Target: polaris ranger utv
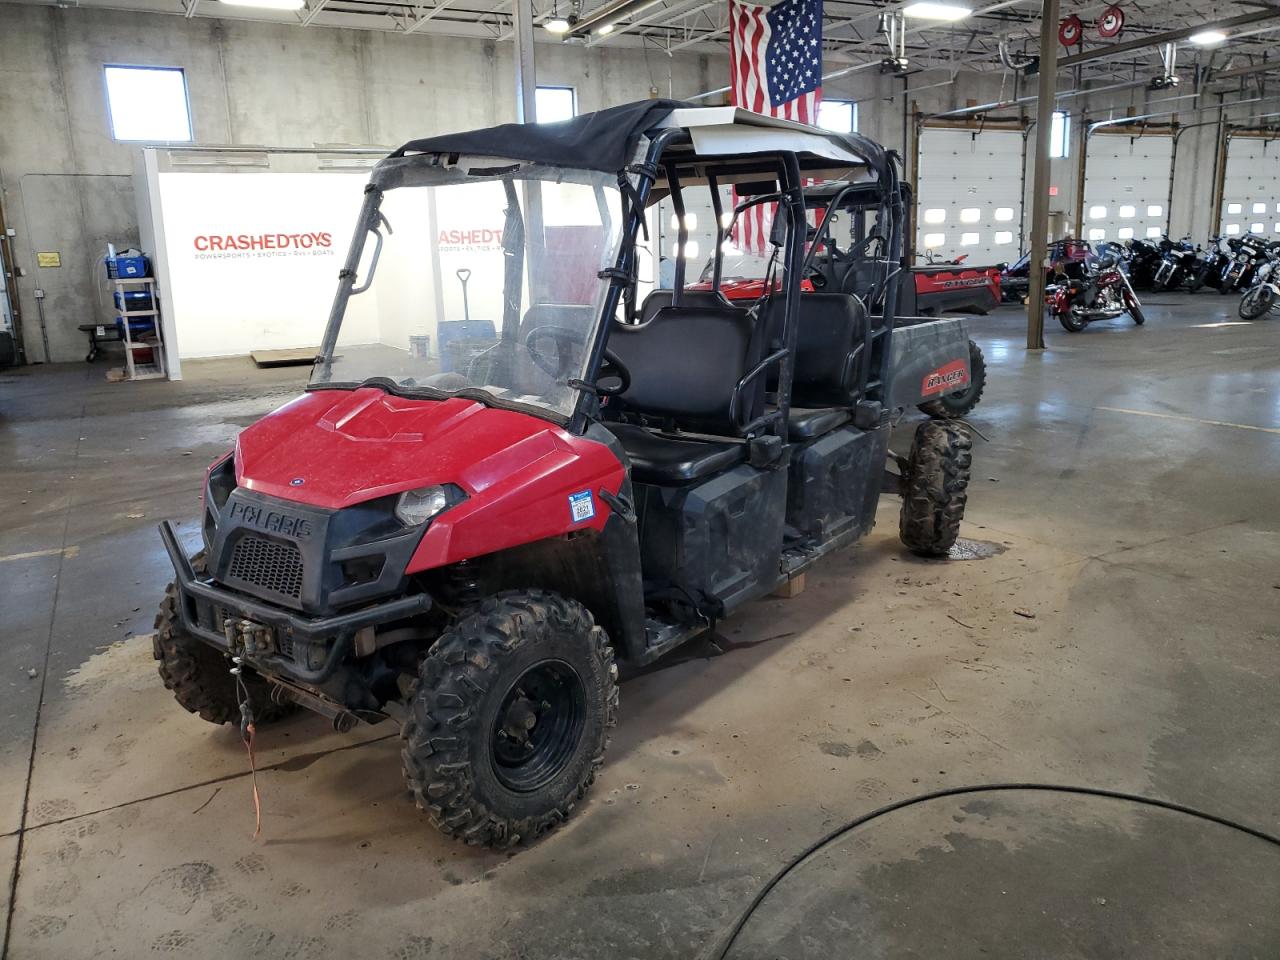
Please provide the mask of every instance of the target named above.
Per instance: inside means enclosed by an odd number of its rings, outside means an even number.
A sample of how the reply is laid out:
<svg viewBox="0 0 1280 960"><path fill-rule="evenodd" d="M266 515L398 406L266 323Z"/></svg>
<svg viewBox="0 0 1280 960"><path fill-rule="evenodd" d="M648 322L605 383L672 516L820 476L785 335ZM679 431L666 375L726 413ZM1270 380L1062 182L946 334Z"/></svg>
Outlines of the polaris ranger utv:
<svg viewBox="0 0 1280 960"><path fill-rule="evenodd" d="M206 474L199 553L190 558L168 522L160 530L177 574L161 605L154 648L162 680L185 708L216 724L251 716L260 724L299 704L332 718L337 728L392 718L401 725L404 775L420 806L441 831L473 843L505 845L537 836L567 816L592 782L617 713L619 664L647 664L871 530L881 487L902 494L901 535L908 548L932 556L948 552L964 508L971 442L962 424L924 421L909 453L886 472L892 415L966 357L964 334L954 320L921 325L895 389L893 338L903 216L894 159L871 141L738 111L649 100L549 125L507 126L410 142L375 167L306 394L249 427ZM726 243L735 217L761 203L776 211L755 300L726 300L717 268L708 291L687 290L680 257L673 289L655 290L641 260L654 203L733 183L741 198L716 226ZM855 181L878 194L885 241L876 279L879 316L850 293L800 293L807 237L805 180ZM464 348L436 358L423 345L461 314L471 326ZM468 307L442 279L456 268L475 273Z"/></svg>

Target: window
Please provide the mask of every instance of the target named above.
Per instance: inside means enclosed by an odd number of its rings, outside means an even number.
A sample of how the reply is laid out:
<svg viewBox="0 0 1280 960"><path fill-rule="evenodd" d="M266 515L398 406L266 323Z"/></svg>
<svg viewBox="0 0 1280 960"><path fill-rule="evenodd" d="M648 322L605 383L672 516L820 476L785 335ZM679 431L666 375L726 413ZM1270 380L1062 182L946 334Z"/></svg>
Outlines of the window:
<svg viewBox="0 0 1280 960"><path fill-rule="evenodd" d="M535 106L536 122L543 123L564 121L573 118L576 114L576 99L574 87L537 86L535 90Z"/></svg>
<svg viewBox="0 0 1280 960"><path fill-rule="evenodd" d="M685 245L683 251L683 255L686 260L694 260L698 258L699 254L699 243L695 240L689 240Z"/></svg>
<svg viewBox="0 0 1280 960"><path fill-rule="evenodd" d="M1280 234L1280 222L1278 222L1274 224L1274 232Z"/></svg>
<svg viewBox="0 0 1280 960"><path fill-rule="evenodd" d="M996 231L994 239L994 243L997 245L1006 245L1012 243L1013 239L1013 234L1009 231Z"/></svg>
<svg viewBox="0 0 1280 960"><path fill-rule="evenodd" d="M1260 222L1255 222L1250 225L1250 233L1255 234L1260 234L1264 232L1264 224Z"/></svg>
<svg viewBox="0 0 1280 960"><path fill-rule="evenodd" d="M938 208L925 209L924 216L924 222L930 224L936 224L943 223L946 218L946 209Z"/></svg>
<svg viewBox="0 0 1280 960"><path fill-rule="evenodd" d="M1106 234L1106 230L1099 228L1090 228L1088 235L1088 239L1091 241L1100 241L1105 240Z"/></svg>
<svg viewBox="0 0 1280 960"><path fill-rule="evenodd" d="M1102 219L1106 217L1107 213L1107 207L1104 205L1096 205L1089 208L1089 219Z"/></svg>
<svg viewBox="0 0 1280 960"><path fill-rule="evenodd" d="M980 208L965 208L960 211L960 221L963 223L977 223L980 218Z"/></svg>
<svg viewBox="0 0 1280 960"><path fill-rule="evenodd" d="M938 247L945 243L946 237L944 233L928 233L924 235L924 246L930 249Z"/></svg>
<svg viewBox="0 0 1280 960"><path fill-rule="evenodd" d="M818 108L817 126L830 131L841 133L852 133L857 131L857 104L850 101L832 99L820 101Z"/></svg>
<svg viewBox="0 0 1280 960"><path fill-rule="evenodd" d="M112 136L119 141L191 142L193 138L185 77L183 68L109 65L104 69Z"/></svg>
<svg viewBox="0 0 1280 960"><path fill-rule="evenodd" d="M1119 208L1119 212L1118 214L1120 218L1133 218L1136 214L1136 208L1132 205L1123 205Z"/></svg>
<svg viewBox="0 0 1280 960"><path fill-rule="evenodd" d="M1161 237L1162 233L1160 227L1148 227L1146 231L1146 236L1148 239Z"/></svg>
<svg viewBox="0 0 1280 960"><path fill-rule="evenodd" d="M1008 207L997 207L994 211L994 220L1001 222L1007 222L1012 220L1014 215L1013 209Z"/></svg>
<svg viewBox="0 0 1280 960"><path fill-rule="evenodd" d="M691 231L697 229L698 220L696 212L687 212L684 217L684 221L686 229ZM679 227L679 219L675 213L672 213L670 221L672 231L678 231ZM726 222L725 227L729 226Z"/></svg>
<svg viewBox="0 0 1280 960"><path fill-rule="evenodd" d="M1049 152L1050 158L1059 159L1069 157L1069 128L1068 115L1061 111L1055 111L1052 115Z"/></svg>
<svg viewBox="0 0 1280 960"><path fill-rule="evenodd" d="M1163 208L1159 205L1149 205L1146 209L1147 217L1160 217L1163 213Z"/></svg>
<svg viewBox="0 0 1280 960"><path fill-rule="evenodd" d="M1123 227L1118 230L1118 239L1123 240L1133 239L1134 235L1134 229L1130 227Z"/></svg>
<svg viewBox="0 0 1280 960"><path fill-rule="evenodd" d="M1227 225L1225 232L1228 235L1238 235L1240 232L1240 225L1235 223Z"/></svg>
<svg viewBox="0 0 1280 960"><path fill-rule="evenodd" d="M1227 209L1228 214L1238 214L1242 213L1242 204L1238 203L1229 203Z"/></svg>
<svg viewBox="0 0 1280 960"><path fill-rule="evenodd" d="M1259 214L1267 212L1267 204L1264 202L1255 202L1252 206L1252 212L1255 214Z"/></svg>
<svg viewBox="0 0 1280 960"><path fill-rule="evenodd" d="M977 245L980 241L980 235L976 232L967 232L961 234L961 246L968 246Z"/></svg>

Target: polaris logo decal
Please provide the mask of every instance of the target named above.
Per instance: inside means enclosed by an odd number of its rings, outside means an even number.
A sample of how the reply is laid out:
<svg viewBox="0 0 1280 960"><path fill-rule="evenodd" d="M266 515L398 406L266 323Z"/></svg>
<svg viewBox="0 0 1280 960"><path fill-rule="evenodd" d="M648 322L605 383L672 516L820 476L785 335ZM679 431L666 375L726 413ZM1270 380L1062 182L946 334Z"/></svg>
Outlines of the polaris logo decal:
<svg viewBox="0 0 1280 960"><path fill-rule="evenodd" d="M581 523L593 519L595 515L594 503L591 491L586 490L568 495L572 523Z"/></svg>
<svg viewBox="0 0 1280 960"><path fill-rule="evenodd" d="M924 377L921 389L922 396L928 396L932 394L951 392L964 386L969 383L969 374L966 360L958 359L930 372Z"/></svg>
<svg viewBox="0 0 1280 960"><path fill-rule="evenodd" d="M313 533L312 523L308 518L294 516L247 503L234 501L230 511L230 520L256 529L297 539L308 539Z"/></svg>

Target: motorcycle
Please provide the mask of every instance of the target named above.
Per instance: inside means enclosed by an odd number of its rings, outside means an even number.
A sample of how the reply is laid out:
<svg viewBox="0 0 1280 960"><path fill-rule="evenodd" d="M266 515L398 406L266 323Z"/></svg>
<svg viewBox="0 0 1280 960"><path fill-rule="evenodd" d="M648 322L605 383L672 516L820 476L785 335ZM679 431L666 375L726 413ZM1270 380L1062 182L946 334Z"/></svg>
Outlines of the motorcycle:
<svg viewBox="0 0 1280 960"><path fill-rule="evenodd" d="M1155 274L1163 261L1163 252L1158 244L1143 239L1129 239L1124 242L1128 252L1129 267L1128 276L1132 286L1137 289L1151 289Z"/></svg>
<svg viewBox="0 0 1280 960"><path fill-rule="evenodd" d="M1158 292L1176 290L1185 284L1190 284L1196 276L1196 268L1199 258L1199 248L1192 245L1188 237L1176 242L1166 239L1163 245L1163 257L1153 276L1151 290Z"/></svg>
<svg viewBox="0 0 1280 960"><path fill-rule="evenodd" d="M1232 252L1231 258L1222 271L1219 293L1225 295L1246 288L1250 285L1256 266L1261 260L1264 249L1263 243L1249 238L1244 239L1228 239Z"/></svg>
<svg viewBox="0 0 1280 960"><path fill-rule="evenodd" d="M1242 319L1252 321L1263 317L1280 306L1280 243L1273 243L1266 249L1266 259L1257 266L1254 272L1254 282L1241 299L1237 312Z"/></svg>
<svg viewBox="0 0 1280 960"><path fill-rule="evenodd" d="M1119 268L1115 257L1108 257L1099 261L1091 274L1083 279L1068 278L1055 264L1055 273L1060 279L1047 290L1045 298L1053 314L1068 332L1081 332L1093 321L1116 318L1127 311L1136 325L1145 324L1145 318L1139 301L1128 279Z"/></svg>

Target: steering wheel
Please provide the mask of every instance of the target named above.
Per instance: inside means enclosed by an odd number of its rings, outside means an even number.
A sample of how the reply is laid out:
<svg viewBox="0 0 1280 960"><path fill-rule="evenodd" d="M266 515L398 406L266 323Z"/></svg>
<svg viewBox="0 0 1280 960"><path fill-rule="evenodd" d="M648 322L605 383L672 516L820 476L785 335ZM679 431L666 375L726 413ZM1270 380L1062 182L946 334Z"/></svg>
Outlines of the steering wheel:
<svg viewBox="0 0 1280 960"><path fill-rule="evenodd" d="M535 365L545 373L554 378L561 379L571 375L570 365L572 356L581 339L580 332L560 325L542 325L529 330L524 339L524 345ZM547 340L555 341L555 358L554 362L536 346Z"/></svg>
<svg viewBox="0 0 1280 960"><path fill-rule="evenodd" d="M606 348L603 353L603 360L596 378L596 395L603 397L616 396L626 392L631 384L631 376L628 369L611 349ZM604 379L618 379L618 385L606 387L599 384Z"/></svg>

